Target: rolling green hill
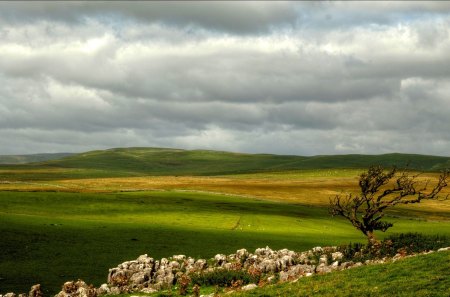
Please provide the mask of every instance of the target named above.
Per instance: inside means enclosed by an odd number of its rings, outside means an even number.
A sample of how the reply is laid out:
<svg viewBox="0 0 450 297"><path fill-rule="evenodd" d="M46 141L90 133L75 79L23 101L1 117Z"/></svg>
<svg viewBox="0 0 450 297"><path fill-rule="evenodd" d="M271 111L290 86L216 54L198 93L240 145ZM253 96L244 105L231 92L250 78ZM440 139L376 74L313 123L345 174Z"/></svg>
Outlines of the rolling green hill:
<svg viewBox="0 0 450 297"><path fill-rule="evenodd" d="M44 154L40 154L18 155L0 155L0 164L23 164L35 162L42 162L50 160L58 159L66 157L72 155L71 153L42 153Z"/></svg>
<svg viewBox="0 0 450 297"><path fill-rule="evenodd" d="M371 165L395 166L404 167L409 163L409 168L424 171L433 171L450 167L450 157L446 157L406 154L362 155L346 155L314 156L310 157L298 156L263 154L249 154L202 150L189 150L154 148L118 148L105 150L93 151L74 155L61 159L45 162L41 165L66 168L77 168L114 171L122 171L153 175L212 175L293 170L333 168L365 168Z"/></svg>
<svg viewBox="0 0 450 297"><path fill-rule="evenodd" d="M264 154L251 154L204 150L187 150L163 148L116 148L112 149L92 151L83 153L70 155L62 158L25 164L0 165L0 178L10 178L20 173L20 179L43 180L51 179L140 176L152 175L157 176L203 176L290 171L303 170L329 169L334 168L339 169L366 168L371 165L395 166L403 168L409 163L409 169L423 171L438 171L445 168L450 168L450 157L433 156L409 154L359 155L327 155L307 157L303 156ZM30 156L27 160L34 160Z"/></svg>

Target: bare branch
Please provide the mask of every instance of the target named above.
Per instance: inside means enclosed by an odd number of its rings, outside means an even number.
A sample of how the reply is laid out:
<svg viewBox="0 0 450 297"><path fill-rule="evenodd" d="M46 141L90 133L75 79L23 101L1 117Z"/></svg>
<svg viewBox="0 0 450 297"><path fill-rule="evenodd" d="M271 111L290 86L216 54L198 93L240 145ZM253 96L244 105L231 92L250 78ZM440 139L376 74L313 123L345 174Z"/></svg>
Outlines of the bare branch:
<svg viewBox="0 0 450 297"><path fill-rule="evenodd" d="M399 204L410 204L419 203L423 200L435 200L440 201L449 199L449 195L442 197L438 194L447 186L447 182L449 175L449 171L445 170L439 177L438 181L430 191L427 190L430 184L430 180L421 183L418 178L422 173L411 175L406 171L398 173L396 167L386 172L381 166L372 166L365 172L361 174L359 179L360 195L354 195L350 194L344 195L337 195L332 199L330 197L330 213L333 215L338 215L343 217L350 221L353 225L371 240L375 239L372 231L379 230L383 232L392 227L392 223L381 221L384 216L384 210Z"/></svg>

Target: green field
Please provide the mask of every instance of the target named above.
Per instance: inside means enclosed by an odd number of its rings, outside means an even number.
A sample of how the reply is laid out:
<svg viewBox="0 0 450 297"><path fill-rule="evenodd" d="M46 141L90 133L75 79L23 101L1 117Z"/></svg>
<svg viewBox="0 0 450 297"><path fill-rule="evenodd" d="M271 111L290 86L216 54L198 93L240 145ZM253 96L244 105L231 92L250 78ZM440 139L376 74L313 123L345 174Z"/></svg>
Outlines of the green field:
<svg viewBox="0 0 450 297"><path fill-rule="evenodd" d="M96 285L105 282L108 269L126 260L133 259L144 252L157 258L181 253L197 257L210 257L217 253L230 253L243 247L250 250L268 245L275 249L285 248L303 250L319 245L339 244L363 240L360 234L344 221L330 218L325 209L310 206L263 201L238 197L179 192L149 192L104 194L54 193L40 192L32 193L4 192L0 195L1 222L0 229L2 236L1 244L0 273L2 291L26 291L33 283L41 283L47 292L55 293L65 280L81 278ZM427 222L414 220L394 219L396 232L412 230L425 233L450 234L450 222Z"/></svg>
<svg viewBox="0 0 450 297"><path fill-rule="evenodd" d="M80 278L97 286L106 281L108 269L145 253L157 258L180 254L196 257L211 257L218 253L230 253L244 247L250 250L267 245L274 249L286 248L304 251L314 246L337 245L366 239L345 220L330 217L327 211L328 197L342 191L352 191L356 189L357 174L362 171L363 165L382 160L401 163L413 155L353 156L317 157L315 165L305 165L312 158L289 156L234 154L222 152L151 149L116 149L82 154L43 163L0 167L0 293L28 291L31 284L42 283L45 294L56 293L65 281ZM450 234L450 202L426 204L401 208L389 213L388 219L396 225L386 234L378 234L380 238L388 234L413 231L429 234ZM446 164L449 158L421 156L414 163L429 170ZM434 179L436 174L429 173L424 177Z"/></svg>

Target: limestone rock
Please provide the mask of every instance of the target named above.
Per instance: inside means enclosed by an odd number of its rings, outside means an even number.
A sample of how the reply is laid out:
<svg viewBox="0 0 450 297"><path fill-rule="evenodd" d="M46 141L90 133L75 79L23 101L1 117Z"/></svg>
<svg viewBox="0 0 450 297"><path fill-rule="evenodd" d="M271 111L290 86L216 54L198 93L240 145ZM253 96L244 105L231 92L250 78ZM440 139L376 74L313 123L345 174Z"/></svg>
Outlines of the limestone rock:
<svg viewBox="0 0 450 297"><path fill-rule="evenodd" d="M113 295L117 295L121 293L121 292L120 288L116 287L112 287L110 288L110 292L109 294Z"/></svg>
<svg viewBox="0 0 450 297"><path fill-rule="evenodd" d="M343 254L342 252L335 252L331 254L333 262L334 261L340 261L342 260L344 255Z"/></svg>
<svg viewBox="0 0 450 297"><path fill-rule="evenodd" d="M319 259L319 265L323 264L324 265L328 265L328 259L327 255L321 255Z"/></svg>
<svg viewBox="0 0 450 297"><path fill-rule="evenodd" d="M97 295L105 295L110 293L110 289L107 284L102 284L97 290Z"/></svg>
<svg viewBox="0 0 450 297"><path fill-rule="evenodd" d="M260 272L267 273L273 273L277 271L277 267L275 261L271 259L265 259L258 265L258 269L262 271Z"/></svg>
<svg viewBox="0 0 450 297"><path fill-rule="evenodd" d="M339 261L334 261L330 266L331 269L335 270L339 268Z"/></svg>
<svg viewBox="0 0 450 297"><path fill-rule="evenodd" d="M246 249L240 249L236 251L236 258L242 261L246 259L247 257L248 259L249 253Z"/></svg>
<svg viewBox="0 0 450 297"><path fill-rule="evenodd" d="M285 271L281 271L279 275L280 277L280 281L288 281L296 279L307 274L307 273L311 273L314 271L314 267L309 265L300 264L289 267L289 270Z"/></svg>
<svg viewBox="0 0 450 297"><path fill-rule="evenodd" d="M183 261L187 258L186 257L185 255L174 255L172 258L173 260L178 261Z"/></svg>
<svg viewBox="0 0 450 297"><path fill-rule="evenodd" d="M39 284L37 284L32 286L28 295L30 297L42 297L43 295L43 293L41 289L41 285Z"/></svg>
<svg viewBox="0 0 450 297"><path fill-rule="evenodd" d="M97 295L97 290L92 285L88 286L84 281L80 280L76 281L78 282L70 281L63 284L62 291L61 291L55 296L57 297L96 297Z"/></svg>
<svg viewBox="0 0 450 297"><path fill-rule="evenodd" d="M157 292L157 290L153 288L145 288L140 291L144 293L151 294Z"/></svg>
<svg viewBox="0 0 450 297"><path fill-rule="evenodd" d="M252 290L257 288L258 286L255 284L250 284L243 286L241 289L241 290L246 291Z"/></svg>
<svg viewBox="0 0 450 297"><path fill-rule="evenodd" d="M224 263L226 262L226 258L228 258L224 255L222 254L219 254L215 255L214 259L216 263L216 265L220 266Z"/></svg>
<svg viewBox="0 0 450 297"><path fill-rule="evenodd" d="M313 253L322 253L323 252L323 248L319 246L318 247L314 247L312 250Z"/></svg>
<svg viewBox="0 0 450 297"><path fill-rule="evenodd" d="M197 271L199 271L203 270L207 268L207 261L204 259L199 259L196 261L195 262L193 266Z"/></svg>
<svg viewBox="0 0 450 297"><path fill-rule="evenodd" d="M332 271L330 266L328 266L324 264L320 264L316 269L316 273L321 274L330 273Z"/></svg>

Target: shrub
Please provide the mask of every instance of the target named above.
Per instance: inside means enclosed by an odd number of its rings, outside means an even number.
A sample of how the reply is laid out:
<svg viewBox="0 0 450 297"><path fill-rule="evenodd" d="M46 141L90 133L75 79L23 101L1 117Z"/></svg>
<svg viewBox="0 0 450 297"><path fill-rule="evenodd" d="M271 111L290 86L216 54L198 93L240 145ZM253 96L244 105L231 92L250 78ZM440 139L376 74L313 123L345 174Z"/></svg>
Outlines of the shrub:
<svg viewBox="0 0 450 297"><path fill-rule="evenodd" d="M445 236L437 235L425 235L418 233L407 233L405 234L395 234L388 237L382 242L391 241L392 243L392 247L389 255L394 255L401 249L405 249L408 254L431 250L436 250L440 248L450 246L450 238Z"/></svg>
<svg viewBox="0 0 450 297"><path fill-rule="evenodd" d="M258 283L261 275L250 275L247 271L225 270L215 270L215 271L196 274L191 274L191 279L193 284L197 284L201 286L212 286L229 287L236 283L236 281L241 280L243 285L251 283Z"/></svg>
<svg viewBox="0 0 450 297"><path fill-rule="evenodd" d="M399 253L404 255L422 252L432 250L436 250L442 247L450 246L450 238L445 236L435 235L425 235L418 233L404 233L400 234L394 234L386 238L377 244L376 245L356 243L351 243L348 245L342 246L338 249L344 254L344 261L364 261L368 259L387 257L392 257Z"/></svg>
<svg viewBox="0 0 450 297"><path fill-rule="evenodd" d="M183 296L187 294L187 290L189 285L191 281L191 280L187 275L183 274L178 280L179 288L179 295Z"/></svg>

